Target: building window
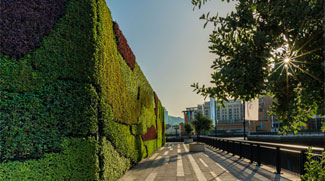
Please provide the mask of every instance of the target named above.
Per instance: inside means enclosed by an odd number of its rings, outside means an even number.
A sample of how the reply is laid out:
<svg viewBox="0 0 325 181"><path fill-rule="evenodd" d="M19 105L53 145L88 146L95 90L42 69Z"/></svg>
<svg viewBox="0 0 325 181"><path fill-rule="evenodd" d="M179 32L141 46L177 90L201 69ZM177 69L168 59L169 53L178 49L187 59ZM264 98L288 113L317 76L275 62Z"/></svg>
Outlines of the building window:
<svg viewBox="0 0 325 181"><path fill-rule="evenodd" d="M232 109L228 109L228 113L229 119L232 119L233 117L232 113Z"/></svg>

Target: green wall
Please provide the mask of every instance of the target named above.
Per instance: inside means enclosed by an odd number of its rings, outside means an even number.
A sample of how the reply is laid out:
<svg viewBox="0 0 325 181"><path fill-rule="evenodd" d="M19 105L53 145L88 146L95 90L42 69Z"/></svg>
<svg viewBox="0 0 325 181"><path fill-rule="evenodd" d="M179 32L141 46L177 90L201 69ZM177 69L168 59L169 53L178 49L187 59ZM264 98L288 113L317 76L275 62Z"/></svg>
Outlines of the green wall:
<svg viewBox="0 0 325 181"><path fill-rule="evenodd" d="M11 58L0 53L0 180L115 180L122 176L130 167L162 146L165 141L163 130L164 118L164 113L160 100L156 105L153 90L137 64L132 72L118 51L110 12L104 0L68 0L64 15L56 21L54 28L49 35L43 37L41 45L30 53L18 59ZM147 141L142 141L141 135L152 125L156 128L157 138Z"/></svg>

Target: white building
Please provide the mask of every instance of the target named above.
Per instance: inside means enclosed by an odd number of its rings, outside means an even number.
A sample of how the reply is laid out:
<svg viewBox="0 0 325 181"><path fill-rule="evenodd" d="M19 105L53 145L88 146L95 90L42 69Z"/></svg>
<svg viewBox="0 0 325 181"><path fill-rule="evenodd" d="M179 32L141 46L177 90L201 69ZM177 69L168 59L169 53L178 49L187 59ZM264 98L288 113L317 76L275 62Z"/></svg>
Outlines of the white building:
<svg viewBox="0 0 325 181"><path fill-rule="evenodd" d="M240 100L235 100L237 101L231 100L228 102L224 102L225 106L223 109L222 104L218 103L216 105L216 120L219 122L217 123L225 124L229 123L242 122L243 120L243 105Z"/></svg>

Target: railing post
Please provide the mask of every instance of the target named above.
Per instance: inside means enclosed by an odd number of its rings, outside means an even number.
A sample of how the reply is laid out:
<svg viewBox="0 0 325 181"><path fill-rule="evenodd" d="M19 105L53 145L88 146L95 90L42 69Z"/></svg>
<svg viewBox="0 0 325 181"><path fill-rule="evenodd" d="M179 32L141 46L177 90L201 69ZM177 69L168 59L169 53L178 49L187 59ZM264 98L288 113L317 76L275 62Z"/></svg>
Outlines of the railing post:
<svg viewBox="0 0 325 181"><path fill-rule="evenodd" d="M254 144L250 143L250 163L253 163L253 145Z"/></svg>
<svg viewBox="0 0 325 181"><path fill-rule="evenodd" d="M242 142L239 142L239 154L241 160L242 157Z"/></svg>
<svg viewBox="0 0 325 181"><path fill-rule="evenodd" d="M235 141L232 141L232 147L231 145L232 149L232 156L236 155L235 154Z"/></svg>
<svg viewBox="0 0 325 181"><path fill-rule="evenodd" d="M222 140L222 152L226 151L225 148L226 143L225 140Z"/></svg>
<svg viewBox="0 0 325 181"><path fill-rule="evenodd" d="M229 153L229 149L228 144L229 144L227 140L223 140L225 141L225 150L227 154Z"/></svg>
<svg viewBox="0 0 325 181"><path fill-rule="evenodd" d="M216 137L215 144L215 148L218 149L218 139Z"/></svg>
<svg viewBox="0 0 325 181"><path fill-rule="evenodd" d="M276 173L279 174L281 173L281 166L280 151L280 147L276 147Z"/></svg>
<svg viewBox="0 0 325 181"><path fill-rule="evenodd" d="M261 166L261 151L260 144L257 144L257 165L260 166Z"/></svg>
<svg viewBox="0 0 325 181"><path fill-rule="evenodd" d="M224 144L225 146L224 140L221 140L221 148L222 152L226 150L224 150Z"/></svg>
<svg viewBox="0 0 325 181"><path fill-rule="evenodd" d="M220 150L220 145L221 147L220 143L220 140L218 138L217 140L217 149Z"/></svg>
<svg viewBox="0 0 325 181"><path fill-rule="evenodd" d="M301 150L300 157L300 175L304 175L306 173L304 169L304 165L306 161L306 150Z"/></svg>

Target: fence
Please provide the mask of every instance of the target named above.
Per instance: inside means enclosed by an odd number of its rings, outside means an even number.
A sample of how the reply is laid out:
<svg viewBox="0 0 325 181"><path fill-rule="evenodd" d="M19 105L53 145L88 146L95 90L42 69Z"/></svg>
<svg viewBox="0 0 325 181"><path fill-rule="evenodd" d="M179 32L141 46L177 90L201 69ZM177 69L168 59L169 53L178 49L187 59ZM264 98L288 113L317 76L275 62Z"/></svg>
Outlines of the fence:
<svg viewBox="0 0 325 181"><path fill-rule="evenodd" d="M323 132L319 129L315 130L302 130L297 133L296 134L292 132L288 132L287 135L308 135L317 134L324 135L325 133ZM258 132L250 133L250 135L278 135L280 136L278 132L274 132L260 131L262 132Z"/></svg>
<svg viewBox="0 0 325 181"><path fill-rule="evenodd" d="M201 136L198 140L216 148L225 151L234 155L237 155L241 158L245 158L249 159L251 163L256 162L259 167L262 164L268 165L272 165L276 167L276 173L280 174L282 168L302 175L305 173L304 169L304 165L306 161L306 154L308 147L304 146L300 146L270 143L250 141L238 140L225 139L205 136ZM312 148L313 152L316 156L320 154L325 149L319 148Z"/></svg>

